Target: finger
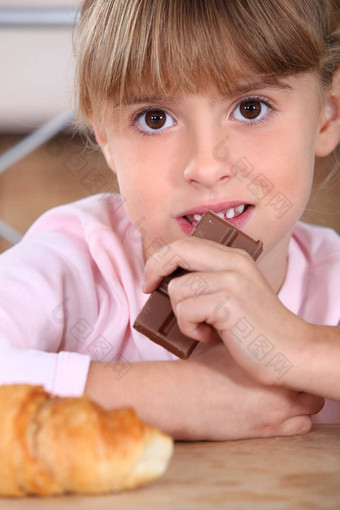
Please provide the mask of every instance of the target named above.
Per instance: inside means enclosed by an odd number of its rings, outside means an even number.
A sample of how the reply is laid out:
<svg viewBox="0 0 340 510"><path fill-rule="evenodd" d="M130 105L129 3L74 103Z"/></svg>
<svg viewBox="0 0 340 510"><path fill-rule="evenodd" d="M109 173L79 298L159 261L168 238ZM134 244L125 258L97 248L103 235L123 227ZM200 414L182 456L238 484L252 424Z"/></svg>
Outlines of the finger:
<svg viewBox="0 0 340 510"><path fill-rule="evenodd" d="M168 285L168 291L174 305L181 301L191 298L197 298L202 295L211 295L217 293L229 294L240 298L241 302L244 302L245 297L259 296L259 288L261 288L262 296L264 298L264 290L268 289L270 296L276 296L266 281L262 282L263 278L260 274L258 279L256 274L255 278L248 277L243 273L237 273L236 271L227 269L228 270L209 272L191 272L187 274L173 278Z"/></svg>
<svg viewBox="0 0 340 510"><path fill-rule="evenodd" d="M307 433L311 430L312 424L312 420L310 415L297 415L286 420L282 423L277 434L274 435L281 436L287 436Z"/></svg>
<svg viewBox="0 0 340 510"><path fill-rule="evenodd" d="M226 321L229 321L231 315L229 309L227 314L218 314L216 311L221 303L223 304L225 299L225 294L222 292L209 295L201 295L196 298L190 298L171 305L173 306L173 310L177 318L178 325L183 334L197 340L204 340L207 330L197 328L201 324L206 323L211 326L216 330L223 330L226 325Z"/></svg>
<svg viewBox="0 0 340 510"><path fill-rule="evenodd" d="M316 414L321 411L324 406L325 401L322 397L303 392L299 392L297 397L298 409L298 414L307 414L312 415Z"/></svg>
<svg viewBox="0 0 340 510"><path fill-rule="evenodd" d="M228 247L206 239L199 239L192 237L186 237L186 238L178 240L157 252L151 257L148 260L145 267L145 279L144 292L150 292L159 285L163 277L172 273L177 267L181 267L189 271L220 271L228 268L240 272L244 272L247 265L254 265L255 263L249 254L243 250Z"/></svg>
<svg viewBox="0 0 340 510"><path fill-rule="evenodd" d="M226 290L230 285L231 282L228 282L229 271L217 271L215 272L191 272L185 275L174 278L169 282L168 289L169 294L175 304L191 297L196 298L202 294L207 295L222 291L226 292Z"/></svg>
<svg viewBox="0 0 340 510"><path fill-rule="evenodd" d="M201 342L206 343L210 341L211 339L216 337L216 331L213 327L208 324L204 323L199 323L201 324L197 324L192 330L191 333L191 337Z"/></svg>

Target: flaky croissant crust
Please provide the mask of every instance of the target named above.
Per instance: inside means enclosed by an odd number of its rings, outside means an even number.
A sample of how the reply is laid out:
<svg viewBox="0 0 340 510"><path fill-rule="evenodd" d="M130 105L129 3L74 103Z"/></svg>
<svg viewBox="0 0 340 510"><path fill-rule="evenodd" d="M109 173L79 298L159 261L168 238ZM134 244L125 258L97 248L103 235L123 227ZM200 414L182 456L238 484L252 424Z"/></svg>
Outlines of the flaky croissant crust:
<svg viewBox="0 0 340 510"><path fill-rule="evenodd" d="M129 408L105 410L85 396L74 398L64 398L52 396L41 387L22 384L0 386L0 495L7 496L46 495L55 495L65 493L77 493L98 494L134 488L158 478L165 472L173 451L173 439L154 427L140 421L134 410Z"/></svg>

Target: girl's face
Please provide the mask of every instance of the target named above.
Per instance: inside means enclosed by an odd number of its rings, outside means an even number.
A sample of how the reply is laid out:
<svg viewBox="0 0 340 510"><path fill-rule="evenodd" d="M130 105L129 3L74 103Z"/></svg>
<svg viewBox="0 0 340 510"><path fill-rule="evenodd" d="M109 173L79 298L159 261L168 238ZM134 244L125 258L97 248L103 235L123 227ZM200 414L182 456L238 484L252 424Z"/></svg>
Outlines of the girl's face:
<svg viewBox="0 0 340 510"><path fill-rule="evenodd" d="M233 95L222 97L210 90L203 95L188 95L173 97L141 98L135 103L113 112L104 133L95 132L111 168L116 174L126 210L131 220L142 234L145 259L152 255L157 248L189 234L205 210L210 209L220 214L251 237L264 242L264 251L259 262L263 272L274 270L275 265L285 264L289 239L294 225L304 211L312 186L315 156L318 150L320 134L325 123L318 78L312 74L288 77L275 86L262 82L240 83Z"/></svg>

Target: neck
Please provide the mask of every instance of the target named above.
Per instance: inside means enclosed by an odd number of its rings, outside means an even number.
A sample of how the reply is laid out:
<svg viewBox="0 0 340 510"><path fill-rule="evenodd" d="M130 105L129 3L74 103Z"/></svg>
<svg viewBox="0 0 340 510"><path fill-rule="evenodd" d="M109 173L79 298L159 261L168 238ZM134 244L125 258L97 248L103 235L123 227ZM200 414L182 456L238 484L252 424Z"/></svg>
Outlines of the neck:
<svg viewBox="0 0 340 510"><path fill-rule="evenodd" d="M264 258L259 260L258 267L268 282L275 293L278 294L284 282L286 275L288 264L288 249L291 236L291 232L289 232L276 247L267 254Z"/></svg>

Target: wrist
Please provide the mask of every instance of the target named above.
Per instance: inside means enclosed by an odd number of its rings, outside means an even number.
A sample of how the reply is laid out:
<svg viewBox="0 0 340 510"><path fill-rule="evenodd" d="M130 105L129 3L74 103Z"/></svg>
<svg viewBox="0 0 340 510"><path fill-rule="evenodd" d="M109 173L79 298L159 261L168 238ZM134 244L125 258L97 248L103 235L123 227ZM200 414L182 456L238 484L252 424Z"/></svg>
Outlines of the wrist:
<svg viewBox="0 0 340 510"><path fill-rule="evenodd" d="M129 363L130 369L122 379L118 381L115 375L115 363L94 362L90 366L85 391L86 395L104 408L109 409L120 407L130 407L134 408L140 419L157 427L170 435L175 439L189 440L195 439L193 427L197 427L197 416L193 414L197 407L195 403L198 398L199 391L193 392L195 385L191 368L182 361L152 361Z"/></svg>
<svg viewBox="0 0 340 510"><path fill-rule="evenodd" d="M315 331L316 326L307 322L302 319L298 318L298 325L291 337L290 343L290 347L287 346L286 356L288 368L282 376L277 381L277 385L282 386L299 391L310 391L310 380L315 377L313 366L318 356L318 343Z"/></svg>
<svg viewBox="0 0 340 510"><path fill-rule="evenodd" d="M336 326L315 325L309 324L310 337L309 343L305 345L304 350L303 362L300 367L299 381L296 382L302 390L311 393L335 400L340 400L339 382L340 380L339 371L340 347L340 328Z"/></svg>
<svg viewBox="0 0 340 510"><path fill-rule="evenodd" d="M290 333L286 332L279 349L275 349L271 358L266 365L266 380L261 382L270 385L289 388L290 389L301 390L301 381L308 376L310 364L313 358L315 349L314 326L300 318L295 316Z"/></svg>

